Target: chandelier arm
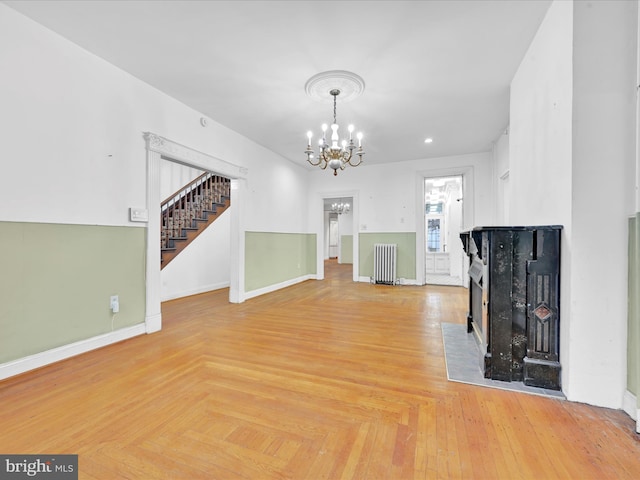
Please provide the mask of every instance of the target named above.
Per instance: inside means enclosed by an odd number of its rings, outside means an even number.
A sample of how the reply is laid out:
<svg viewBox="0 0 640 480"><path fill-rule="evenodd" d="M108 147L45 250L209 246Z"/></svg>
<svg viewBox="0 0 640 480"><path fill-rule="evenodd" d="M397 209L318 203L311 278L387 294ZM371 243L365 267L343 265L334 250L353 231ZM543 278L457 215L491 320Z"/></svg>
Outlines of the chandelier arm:
<svg viewBox="0 0 640 480"><path fill-rule="evenodd" d="M309 156L308 156L307 160L312 166L316 166L320 165L321 161L320 157L318 160L319 161L315 163L310 159L313 157Z"/></svg>
<svg viewBox="0 0 640 480"><path fill-rule="evenodd" d="M364 154L364 152L358 152L359 161L356 163L351 162L351 159L347 162L350 166L355 167L359 166L363 161L362 157Z"/></svg>

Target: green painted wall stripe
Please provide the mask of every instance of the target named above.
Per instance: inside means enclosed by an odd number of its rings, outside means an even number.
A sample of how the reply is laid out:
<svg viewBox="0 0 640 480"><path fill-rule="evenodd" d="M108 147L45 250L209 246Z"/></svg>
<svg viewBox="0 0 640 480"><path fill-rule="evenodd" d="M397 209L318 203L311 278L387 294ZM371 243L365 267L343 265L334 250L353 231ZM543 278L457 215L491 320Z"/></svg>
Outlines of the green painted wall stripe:
<svg viewBox="0 0 640 480"><path fill-rule="evenodd" d="M251 291L266 287L316 273L316 234L260 232L245 232L245 291Z"/></svg>
<svg viewBox="0 0 640 480"><path fill-rule="evenodd" d="M353 235L341 235L341 264L353 264Z"/></svg>
<svg viewBox="0 0 640 480"><path fill-rule="evenodd" d="M359 276L364 277L371 277L373 274L373 256L374 244L379 243L398 244L397 259L397 278L416 279L416 236L415 232L393 232L391 233L359 233Z"/></svg>
<svg viewBox="0 0 640 480"><path fill-rule="evenodd" d="M0 364L109 332L113 328L118 329L143 323L145 318L145 228L5 222L0 222L0 263L2 270L0 285L3 300L0 305ZM109 302L110 295L119 295L121 312L112 317Z"/></svg>

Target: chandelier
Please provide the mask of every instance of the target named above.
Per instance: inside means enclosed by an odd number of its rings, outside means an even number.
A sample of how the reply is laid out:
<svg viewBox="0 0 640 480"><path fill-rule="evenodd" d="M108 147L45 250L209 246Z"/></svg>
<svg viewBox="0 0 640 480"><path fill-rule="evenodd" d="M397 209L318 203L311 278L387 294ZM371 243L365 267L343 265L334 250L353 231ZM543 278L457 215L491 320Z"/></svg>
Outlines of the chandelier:
<svg viewBox="0 0 640 480"><path fill-rule="evenodd" d="M344 213L348 213L350 209L350 204L348 203L343 203L341 200L340 203L333 203L331 207L331 211L332 213L336 213L340 215Z"/></svg>
<svg viewBox="0 0 640 480"><path fill-rule="evenodd" d="M333 122L328 128L327 124L322 124L322 137L318 140L317 158L312 147L311 140L314 135L311 131L307 132L308 141L306 150L307 160L312 166L318 166L323 170L330 166L336 176L338 170L344 170L347 165L355 167L361 164L365 153L362 146L362 135L360 131L356 136L358 144L356 148L353 132L354 128L353 124L348 126L349 137L341 140L338 132L339 128L337 121L337 96L346 91L347 100L360 94L364 88L364 83L361 78L352 73L344 71L331 71L319 74L313 77L307 82L306 89L308 94L317 98L322 98L320 92L324 91L324 95L328 92L333 98ZM326 135L329 127L331 130L329 142ZM328 85L332 85L330 89L325 89Z"/></svg>

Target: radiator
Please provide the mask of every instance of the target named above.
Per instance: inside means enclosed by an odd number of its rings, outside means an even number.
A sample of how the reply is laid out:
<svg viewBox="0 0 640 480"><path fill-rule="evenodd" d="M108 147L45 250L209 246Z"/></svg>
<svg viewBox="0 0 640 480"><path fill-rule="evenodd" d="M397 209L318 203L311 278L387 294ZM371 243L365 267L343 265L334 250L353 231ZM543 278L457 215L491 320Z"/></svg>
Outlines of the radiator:
<svg viewBox="0 0 640 480"><path fill-rule="evenodd" d="M397 283L396 273L397 267L397 244L374 244L374 274L371 279L371 283L393 285Z"/></svg>

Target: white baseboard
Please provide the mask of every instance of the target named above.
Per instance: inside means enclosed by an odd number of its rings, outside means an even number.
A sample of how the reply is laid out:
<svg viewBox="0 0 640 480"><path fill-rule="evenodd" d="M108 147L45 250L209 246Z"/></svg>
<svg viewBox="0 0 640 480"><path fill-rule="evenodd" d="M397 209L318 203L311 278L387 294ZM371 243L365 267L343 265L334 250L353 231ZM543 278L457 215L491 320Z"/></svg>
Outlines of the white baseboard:
<svg viewBox="0 0 640 480"><path fill-rule="evenodd" d="M454 286L463 286L463 279L459 277L453 277L448 275L426 274L425 277L425 283L433 285Z"/></svg>
<svg viewBox="0 0 640 480"><path fill-rule="evenodd" d="M161 300L162 302L175 299L208 292L224 288L230 287L230 281L225 282L221 282L216 284L212 284L191 289L175 292L171 292L166 294L162 296Z"/></svg>
<svg viewBox="0 0 640 480"><path fill-rule="evenodd" d="M311 279L316 279L316 274L311 274L300 277L259 289L254 290L247 292L245 292L244 297L245 300L276 291Z"/></svg>
<svg viewBox="0 0 640 480"><path fill-rule="evenodd" d="M627 390L626 390L623 397L623 410L636 421L638 418L638 413L637 400L636 396Z"/></svg>
<svg viewBox="0 0 640 480"><path fill-rule="evenodd" d="M145 322L134 326L125 328L87 339L52 349L2 364L0 364L0 380L24 373L80 354L84 353L146 333L146 329Z"/></svg>
<svg viewBox="0 0 640 480"><path fill-rule="evenodd" d="M637 397L633 394L627 390L624 394L623 399L623 409L630 417L636 421L636 432L640 434L640 408L638 408Z"/></svg>
<svg viewBox="0 0 640 480"><path fill-rule="evenodd" d="M416 279L410 279L400 278L397 285L420 285L417 281ZM371 283L371 277L361 276L358 278L358 282L369 283Z"/></svg>

